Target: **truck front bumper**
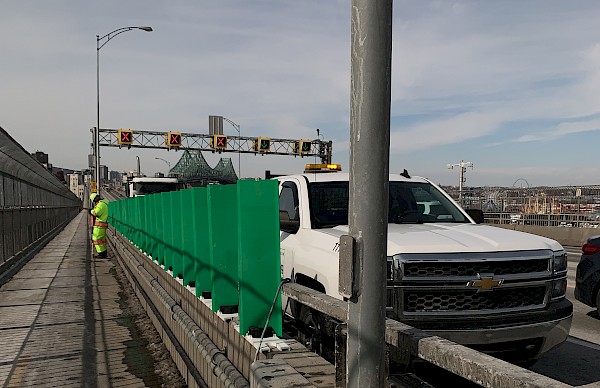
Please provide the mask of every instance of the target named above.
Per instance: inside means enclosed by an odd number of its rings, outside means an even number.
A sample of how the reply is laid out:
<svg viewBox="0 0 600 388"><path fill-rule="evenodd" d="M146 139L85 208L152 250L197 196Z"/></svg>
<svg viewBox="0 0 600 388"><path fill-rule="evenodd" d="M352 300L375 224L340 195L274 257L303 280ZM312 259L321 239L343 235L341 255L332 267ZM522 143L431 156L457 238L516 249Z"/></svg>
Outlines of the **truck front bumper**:
<svg viewBox="0 0 600 388"><path fill-rule="evenodd" d="M444 322L404 322L421 329L432 335L436 335L492 355L513 360L525 360L539 358L542 354L563 343L568 338L573 316L573 306L568 300L564 299L551 304L549 309L537 314L519 314L519 316L490 317L468 322L464 321L459 322L448 320Z"/></svg>
<svg viewBox="0 0 600 388"><path fill-rule="evenodd" d="M436 335L467 346L476 345L475 347L483 352L494 353L494 349L501 349L493 345L500 344L514 344L516 348L512 349L507 347L503 347L501 352L518 351L518 344L526 344L526 341L537 339L539 344L535 350L532 358L537 358L542 354L563 343L568 337L572 321L572 314L567 317L551 321L538 323L517 325L509 327L486 329L458 330L451 330L427 331L429 334Z"/></svg>

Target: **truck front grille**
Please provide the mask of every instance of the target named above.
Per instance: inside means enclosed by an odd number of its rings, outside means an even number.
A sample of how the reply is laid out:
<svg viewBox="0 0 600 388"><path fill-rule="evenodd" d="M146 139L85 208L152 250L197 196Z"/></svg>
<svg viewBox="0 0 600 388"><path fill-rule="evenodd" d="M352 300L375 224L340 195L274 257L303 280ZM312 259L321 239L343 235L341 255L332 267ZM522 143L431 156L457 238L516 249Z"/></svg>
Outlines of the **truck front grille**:
<svg viewBox="0 0 600 388"><path fill-rule="evenodd" d="M498 275L536 273L548 271L549 260L545 258L539 259L515 260L506 261L471 262L417 262L404 264L404 275L408 277L432 277L455 276L477 276L478 273L492 273Z"/></svg>
<svg viewBox="0 0 600 388"><path fill-rule="evenodd" d="M543 306L546 292L546 286L537 286L535 287L523 287L502 289L498 289L491 292L478 292L475 290L430 290L404 289L403 293L404 299L404 311L408 313L437 312L496 310L501 309L515 309L537 307Z"/></svg>
<svg viewBox="0 0 600 388"><path fill-rule="evenodd" d="M552 250L534 250L530 251L442 253L415 253L399 254L388 258L387 278L388 295L388 310L401 320L403 316L442 316L446 315L475 316L485 313L496 313L518 312L523 310L544 308L548 302L552 278L552 268L553 254Z"/></svg>

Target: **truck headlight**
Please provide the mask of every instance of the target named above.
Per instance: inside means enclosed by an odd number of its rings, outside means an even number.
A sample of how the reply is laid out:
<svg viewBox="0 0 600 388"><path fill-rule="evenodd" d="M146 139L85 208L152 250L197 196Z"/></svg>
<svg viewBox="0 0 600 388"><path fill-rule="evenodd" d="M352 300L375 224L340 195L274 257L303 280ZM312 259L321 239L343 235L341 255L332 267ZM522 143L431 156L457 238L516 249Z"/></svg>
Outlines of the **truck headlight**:
<svg viewBox="0 0 600 388"><path fill-rule="evenodd" d="M555 273L565 271L567 270L567 253L565 252L556 252L554 253L553 262L553 272Z"/></svg>
<svg viewBox="0 0 600 388"><path fill-rule="evenodd" d="M557 299L565 297L567 286L567 279L565 278L553 281L552 286L552 292L551 299Z"/></svg>

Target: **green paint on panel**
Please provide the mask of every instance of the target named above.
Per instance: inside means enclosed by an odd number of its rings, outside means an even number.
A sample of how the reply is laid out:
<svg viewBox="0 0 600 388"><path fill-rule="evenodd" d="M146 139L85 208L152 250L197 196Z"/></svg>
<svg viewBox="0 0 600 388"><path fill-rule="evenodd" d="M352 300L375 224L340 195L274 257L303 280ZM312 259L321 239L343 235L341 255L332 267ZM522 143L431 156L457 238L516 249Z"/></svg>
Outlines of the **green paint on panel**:
<svg viewBox="0 0 600 388"><path fill-rule="evenodd" d="M182 224L180 219L181 215L180 209L183 207L181 193L180 191L174 191L169 193L171 203L169 210L171 214L171 249L173 269L173 277L183 277L182 250L181 251L182 241Z"/></svg>
<svg viewBox="0 0 600 388"><path fill-rule="evenodd" d="M192 203L193 215L194 239L195 243L194 250L195 261L196 263L195 268L196 272L195 277L196 296L202 296L203 293L207 293L211 291L210 259L210 252L208 238L208 223L207 200L207 188L202 187L192 189L193 193Z"/></svg>
<svg viewBox="0 0 600 388"><path fill-rule="evenodd" d="M240 333L246 334L250 326L263 327L280 283L280 258L278 184L275 180L262 181L240 180L237 184L238 210L238 259L240 286ZM278 335L282 335L282 323L281 296L278 296L269 324Z"/></svg>
<svg viewBox="0 0 600 388"><path fill-rule="evenodd" d="M208 217L212 288L212 309L215 313L223 306L238 306L238 277L237 226L237 187L233 185L209 185L208 190Z"/></svg>
<svg viewBox="0 0 600 388"><path fill-rule="evenodd" d="M161 194L161 209L163 216L163 236L164 262L165 270L173 270L172 242L172 226L173 224L171 208L171 192L165 192Z"/></svg>
<svg viewBox="0 0 600 388"><path fill-rule="evenodd" d="M195 285L195 261L194 248L195 240L193 220L194 214L192 206L193 204L193 189L181 190L182 201L182 205L180 209L182 236L182 241L181 245L182 249L182 263L183 269L184 285Z"/></svg>
<svg viewBox="0 0 600 388"><path fill-rule="evenodd" d="M164 235L165 224L165 220L163 212L163 199L164 193L157 193L159 194L154 194L155 198L154 208L156 213L156 254L158 261L159 265L165 265Z"/></svg>

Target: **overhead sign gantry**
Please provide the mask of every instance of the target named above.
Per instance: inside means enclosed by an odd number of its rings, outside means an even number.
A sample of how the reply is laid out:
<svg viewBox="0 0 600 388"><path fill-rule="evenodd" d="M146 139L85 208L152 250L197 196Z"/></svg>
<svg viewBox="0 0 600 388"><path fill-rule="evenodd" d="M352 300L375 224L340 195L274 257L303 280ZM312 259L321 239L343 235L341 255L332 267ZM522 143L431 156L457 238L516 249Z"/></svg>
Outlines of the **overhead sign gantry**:
<svg viewBox="0 0 600 388"><path fill-rule="evenodd" d="M228 136L221 134L201 134L170 131L164 132L159 132L128 129L100 129L98 132L99 146L114 147L168 149L197 150L221 153L228 152L267 155L313 156L319 157L323 163L331 164L332 156L332 141L296 139L282 139L262 137Z"/></svg>

